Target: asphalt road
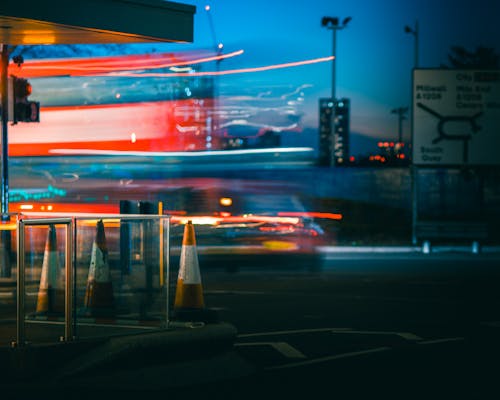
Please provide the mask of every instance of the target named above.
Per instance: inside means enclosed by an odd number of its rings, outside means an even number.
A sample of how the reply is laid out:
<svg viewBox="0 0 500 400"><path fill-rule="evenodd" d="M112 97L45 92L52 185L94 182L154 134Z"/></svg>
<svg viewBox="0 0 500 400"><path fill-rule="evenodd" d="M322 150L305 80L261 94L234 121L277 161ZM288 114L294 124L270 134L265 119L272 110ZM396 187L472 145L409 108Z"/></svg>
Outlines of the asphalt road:
<svg viewBox="0 0 500 400"><path fill-rule="evenodd" d="M343 254L325 261L315 258L309 263L286 263L270 265L260 258L247 259L247 264L239 269L230 258L215 264L201 263L204 293L207 307L218 310L221 319L237 326L238 334L234 348L227 353L193 362L148 365L137 368L130 366L74 378L43 390L54 398L59 394L67 398L181 398L185 399L300 398L408 398L447 399L498 398L500 390L497 384L498 372L500 321L500 259L498 254L478 255L457 252L429 255L418 254L410 255ZM40 395L40 388L32 388L36 394Z"/></svg>
<svg viewBox="0 0 500 400"><path fill-rule="evenodd" d="M452 252L432 255L340 255L311 268L279 266L248 268L232 273L213 271L205 272L207 304L218 309L222 318L236 325L239 334L234 351L255 370L251 375L222 384L216 383L196 386L188 393L205 393L210 397L224 392L228 398L252 398L273 396L283 398L302 398L321 393L327 397L356 398L494 398L500 395L497 383L500 324L500 263L497 255L473 255L468 253Z"/></svg>

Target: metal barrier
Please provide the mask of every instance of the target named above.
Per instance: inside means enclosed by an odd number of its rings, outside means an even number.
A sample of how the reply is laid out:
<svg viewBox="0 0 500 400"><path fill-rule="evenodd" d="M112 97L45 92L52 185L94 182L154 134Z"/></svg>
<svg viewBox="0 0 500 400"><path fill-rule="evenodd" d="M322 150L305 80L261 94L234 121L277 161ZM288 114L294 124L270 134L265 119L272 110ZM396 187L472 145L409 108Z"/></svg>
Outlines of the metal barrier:
<svg viewBox="0 0 500 400"><path fill-rule="evenodd" d="M50 218L44 219L18 219L17 226L17 269L18 273L17 284L17 336L15 346L24 346L26 341L25 338L25 258L25 226L56 225L66 225L65 255L65 292L64 313L65 329L64 340L67 341L74 339L73 312L73 273L74 269L73 254L73 237L74 221L70 218Z"/></svg>
<svg viewBox="0 0 500 400"><path fill-rule="evenodd" d="M50 213L26 213L17 216L17 319L16 340L12 342L12 346L23 346L27 343L26 324L31 323L44 327L64 325L64 334L59 336L59 341L70 341L94 335L101 336L116 334L119 327L129 329L161 329L169 327L170 238L170 217L161 215L105 214L60 214L55 218L46 218ZM42 247L41 235L37 232L33 232L33 228L47 226L49 230L64 227L64 312L56 316L39 316L38 311L29 314L33 302L26 304L27 295L26 276L26 255L29 254L33 270L33 259ZM91 312L88 307L95 305L87 299L89 290L96 291L96 285L89 289L91 270L96 261L95 229L99 222L106 226L111 244L108 258L110 277L113 276L112 286L116 286L121 308L117 307L113 316ZM134 242L137 248L123 246L120 227L124 223L134 227L134 240L127 239L127 243ZM131 259L134 264L131 273L122 273L120 257L124 251L133 253ZM43 267L41 273L31 271L30 295L34 296L32 287L37 284L40 275L39 297L41 292ZM123 313L124 304L138 312ZM48 238L45 244L44 261L46 257ZM90 234L95 235L95 239L89 240ZM26 241L29 227L29 242ZM111 334L111 328L116 329Z"/></svg>

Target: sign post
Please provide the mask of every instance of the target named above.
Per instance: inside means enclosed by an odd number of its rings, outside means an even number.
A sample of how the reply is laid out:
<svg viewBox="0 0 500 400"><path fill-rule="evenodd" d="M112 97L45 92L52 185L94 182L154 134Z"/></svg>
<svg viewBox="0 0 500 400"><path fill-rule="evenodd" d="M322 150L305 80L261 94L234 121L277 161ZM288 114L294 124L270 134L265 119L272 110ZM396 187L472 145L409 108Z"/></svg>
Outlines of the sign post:
<svg viewBox="0 0 500 400"><path fill-rule="evenodd" d="M9 187L8 178L8 123L9 117L8 113L9 109L8 102L8 74L9 52L8 46L4 44L1 49L1 66L0 64L1 75L0 82L1 80L2 116L2 128L1 143L2 151L1 158L2 156L1 169L1 197L0 195L2 219L4 219L9 210L8 203L8 185Z"/></svg>
<svg viewBox="0 0 500 400"><path fill-rule="evenodd" d="M413 243L416 244L416 233L418 222L418 200L419 196L418 181L418 169L426 167L435 168L456 168L465 169L500 165L500 74L500 70L465 70L443 69L416 69L413 71L412 106L412 205Z"/></svg>
<svg viewBox="0 0 500 400"><path fill-rule="evenodd" d="M9 118L8 111L8 74L9 52L8 46L4 44L0 44L1 49L0 68L0 78L1 110L1 163L0 202L1 222L9 221L9 198L8 189L9 185L8 160L8 122ZM11 277L11 265L10 261L11 235L10 231L2 229L0 232L0 260L1 264L0 271L0 277Z"/></svg>

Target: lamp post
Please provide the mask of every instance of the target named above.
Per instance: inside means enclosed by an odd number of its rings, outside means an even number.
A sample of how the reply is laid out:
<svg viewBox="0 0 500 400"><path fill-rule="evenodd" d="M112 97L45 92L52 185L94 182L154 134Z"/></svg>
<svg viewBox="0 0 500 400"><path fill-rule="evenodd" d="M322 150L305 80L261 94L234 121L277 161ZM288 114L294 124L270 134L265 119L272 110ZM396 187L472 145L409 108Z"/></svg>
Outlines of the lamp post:
<svg viewBox="0 0 500 400"><path fill-rule="evenodd" d="M332 30L333 36L332 53L333 57L332 64L332 80L331 97L334 102L336 98L335 86L336 72L336 32L339 30L344 29L351 20L351 17L346 17L340 25L338 17L323 17L321 21L321 26L325 27L328 29Z"/></svg>
<svg viewBox="0 0 500 400"><path fill-rule="evenodd" d="M413 163L413 156L410 167L411 181L412 203L412 242L415 246L418 240L416 232L416 229L418 221L418 203L417 205L418 197L418 175L417 166ZM414 69L419 68L419 34L418 19L416 21L413 29L407 25L404 28L405 33L412 34L414 37ZM414 131L413 125L414 121L413 109L411 115L411 151L414 151L413 147L414 139L413 141ZM411 92L413 97L413 87ZM412 105L414 100L412 99Z"/></svg>
<svg viewBox="0 0 500 400"><path fill-rule="evenodd" d="M415 23L414 28L409 27L411 26L406 25L404 29L405 33L412 34L414 37L414 67L418 69L419 63L419 34L418 19Z"/></svg>
<svg viewBox="0 0 500 400"><path fill-rule="evenodd" d="M8 189L9 185L8 180L8 68L10 53L10 49L6 44L1 45L0 78L1 86L0 90L1 94L1 108L2 112L1 119L2 130L1 137L1 147L2 149L1 154L2 159L1 166L1 193L0 195L2 220L6 219L9 211L8 196Z"/></svg>
<svg viewBox="0 0 500 400"><path fill-rule="evenodd" d="M397 114L398 116L398 143L402 143L403 142L402 135L402 124L403 122L406 118L405 114L408 112L408 107L400 107L392 110L391 111L392 114Z"/></svg>
<svg viewBox="0 0 500 400"><path fill-rule="evenodd" d="M220 79L219 75L221 58L219 57L222 55L224 47L222 42L218 42L216 36L214 25L212 17L210 5L206 5L205 10L207 13L214 45L214 49L217 57L216 62L216 74L214 78L213 85L213 89L214 97L212 109L212 114L210 117L210 131L207 136L207 141L206 145L208 149L212 149L212 139L218 129L220 124L218 119L219 111L218 109L219 105L219 91Z"/></svg>
<svg viewBox="0 0 500 400"><path fill-rule="evenodd" d="M1 171L0 194L0 201L1 221L9 221L9 195L8 191L9 187L8 158L8 83L8 67L10 55L10 47L5 44L0 44L0 79L1 111L1 158L0 167ZM2 230L0 234L0 277L11 277L11 264L10 259L11 237L11 232L7 230Z"/></svg>
<svg viewBox="0 0 500 400"><path fill-rule="evenodd" d="M221 55L223 50L223 43L219 42L217 42L214 25L211 13L211 9L210 5L205 5L205 10L207 13L213 41L214 43L214 48L217 54L217 56ZM220 59L217 60L217 65L219 65Z"/></svg>

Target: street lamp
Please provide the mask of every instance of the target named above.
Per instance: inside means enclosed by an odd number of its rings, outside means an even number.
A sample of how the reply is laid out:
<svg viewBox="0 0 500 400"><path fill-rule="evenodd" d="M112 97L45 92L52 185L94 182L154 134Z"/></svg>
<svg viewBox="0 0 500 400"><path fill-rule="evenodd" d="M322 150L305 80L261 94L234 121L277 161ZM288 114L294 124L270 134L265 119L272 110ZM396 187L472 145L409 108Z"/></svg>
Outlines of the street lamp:
<svg viewBox="0 0 500 400"><path fill-rule="evenodd" d="M419 48L418 44L419 36L418 19L415 23L415 24L414 28L412 28L407 25L404 27L405 33L411 34L415 37L414 44L414 67L418 69L419 63Z"/></svg>
<svg viewBox="0 0 500 400"><path fill-rule="evenodd" d="M333 54L332 66L332 93L331 97L334 102L336 98L335 87L336 63L336 32L339 30L344 29L351 20L351 17L347 17L343 20L341 24L339 24L339 19L336 17L323 17L321 21L321 26L326 28L332 30L333 34L333 49L332 56Z"/></svg>
<svg viewBox="0 0 500 400"><path fill-rule="evenodd" d="M412 161L410 166L411 178L412 212L412 242L415 246L417 242L416 228L418 220L418 203L417 205L418 197L417 168L413 161L413 156ZM412 34L414 37L414 69L417 69L419 66L419 50L418 45L419 35L418 20L416 20L415 25L413 29L407 25L404 28L405 33ZM411 116L411 151L414 152L413 145L413 141L414 131L413 125L414 117L412 109ZM413 98L412 101L413 104Z"/></svg>
<svg viewBox="0 0 500 400"><path fill-rule="evenodd" d="M214 44L214 48L218 56L222 54L223 48L224 47L222 43L221 42L217 42L216 37L214 25L212 18L210 5L206 5L205 7L205 11L207 12L208 17L212 36ZM221 61L218 58L217 62Z"/></svg>
<svg viewBox="0 0 500 400"><path fill-rule="evenodd" d="M213 84L213 88L214 97L212 109L212 115L208 118L210 118L210 130L206 138L207 142L206 145L208 149L212 149L212 138L219 126L218 116L219 98L219 91L220 79L219 74L220 70L221 56L223 52L224 46L222 42L218 42L216 36L214 25L212 17L210 5L206 5L205 10L207 14L209 22L215 51L217 56L216 63L216 74L214 78Z"/></svg>
<svg viewBox="0 0 500 400"><path fill-rule="evenodd" d="M392 115L393 114L397 114L398 116L398 143L402 143L403 142L402 137L402 124L403 122L406 118L405 114L407 113L409 108L407 107L401 107L391 110Z"/></svg>

